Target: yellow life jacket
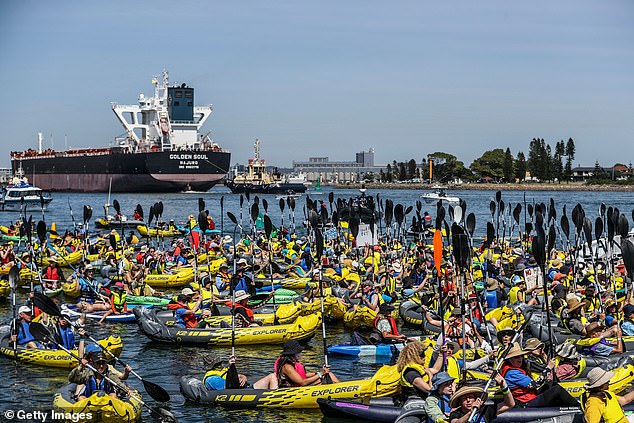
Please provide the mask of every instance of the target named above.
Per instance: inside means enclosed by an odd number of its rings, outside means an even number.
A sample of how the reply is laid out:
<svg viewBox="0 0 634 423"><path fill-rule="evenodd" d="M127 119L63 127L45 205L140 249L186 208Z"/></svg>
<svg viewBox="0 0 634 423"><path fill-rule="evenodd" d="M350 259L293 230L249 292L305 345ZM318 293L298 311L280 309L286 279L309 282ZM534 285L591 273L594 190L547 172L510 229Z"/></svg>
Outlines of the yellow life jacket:
<svg viewBox="0 0 634 423"><path fill-rule="evenodd" d="M508 295L510 305L519 301L518 296L519 291L520 293L520 288L519 286L515 286L510 289Z"/></svg>
<svg viewBox="0 0 634 423"><path fill-rule="evenodd" d="M618 401L618 396L610 391L602 391L605 395L605 407L606 407L601 420L604 423L627 423L628 421L621 406ZM581 395L580 402L581 409L585 414L588 401L596 402L594 401L602 401L602 399L595 397L590 397L586 391Z"/></svg>
<svg viewBox="0 0 634 423"><path fill-rule="evenodd" d="M447 370L446 370L449 375L457 380L459 380L461 375L460 374L460 367L458 362L456 358L452 356L448 356L450 357L447 357Z"/></svg>
<svg viewBox="0 0 634 423"><path fill-rule="evenodd" d="M119 293L112 291L114 292L111 292L113 303L113 305L116 311L122 311L124 307L124 305L126 301L126 296L127 296L126 292L122 292L120 295Z"/></svg>
<svg viewBox="0 0 634 423"><path fill-rule="evenodd" d="M424 381L429 382L429 377L423 365L416 363L408 363L403 369L400 374L400 382L401 386L408 388L413 388L413 385L406 380L404 376L407 371L411 370L415 370L419 372L421 376Z"/></svg>

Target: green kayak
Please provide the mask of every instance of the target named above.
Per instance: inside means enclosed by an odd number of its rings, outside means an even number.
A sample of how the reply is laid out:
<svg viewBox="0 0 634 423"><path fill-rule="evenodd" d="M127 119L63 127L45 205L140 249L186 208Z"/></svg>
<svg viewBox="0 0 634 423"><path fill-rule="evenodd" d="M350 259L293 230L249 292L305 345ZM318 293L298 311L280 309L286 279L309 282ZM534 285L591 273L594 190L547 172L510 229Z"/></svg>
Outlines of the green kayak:
<svg viewBox="0 0 634 423"><path fill-rule="evenodd" d="M126 295L126 302L130 305L142 305L149 304L157 306L166 305L170 303L170 299L166 298L149 296L142 296Z"/></svg>

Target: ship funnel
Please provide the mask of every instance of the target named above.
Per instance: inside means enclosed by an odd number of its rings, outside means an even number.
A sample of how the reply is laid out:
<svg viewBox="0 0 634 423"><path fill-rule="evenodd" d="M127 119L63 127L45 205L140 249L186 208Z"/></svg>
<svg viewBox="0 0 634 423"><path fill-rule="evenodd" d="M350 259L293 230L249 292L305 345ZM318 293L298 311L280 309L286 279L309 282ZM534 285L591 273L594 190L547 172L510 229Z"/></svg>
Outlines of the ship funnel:
<svg viewBox="0 0 634 423"><path fill-rule="evenodd" d="M41 132L38 132L38 153L42 154L42 147L43 137Z"/></svg>

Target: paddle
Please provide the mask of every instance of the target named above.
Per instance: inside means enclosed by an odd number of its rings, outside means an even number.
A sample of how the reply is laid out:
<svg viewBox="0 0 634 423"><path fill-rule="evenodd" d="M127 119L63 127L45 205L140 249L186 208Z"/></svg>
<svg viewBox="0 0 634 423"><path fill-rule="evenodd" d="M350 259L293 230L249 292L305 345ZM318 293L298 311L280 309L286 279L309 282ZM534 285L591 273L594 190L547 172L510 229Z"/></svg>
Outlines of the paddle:
<svg viewBox="0 0 634 423"><path fill-rule="evenodd" d="M37 292L34 294L33 301L34 305L50 316L62 317L61 311L56 303L52 299L41 293ZM166 402L170 401L170 396L168 392L158 384L145 380L133 370L130 372L141 381L149 395L158 402ZM120 359L91 336L87 334L88 338L124 367L128 365ZM77 328L77 324L71 320L67 319L73 327Z"/></svg>
<svg viewBox="0 0 634 423"><path fill-rule="evenodd" d="M554 356L554 348L551 322L550 315L550 310L548 298L548 292L546 268L546 259L547 255L550 251L546 252L546 243L545 234L542 226L538 225L536 229L537 236L533 237L532 246L532 250L534 257L541 269L543 278L542 280L544 291L544 302L546 306L546 310L549 340L551 353L551 357ZM548 246L550 247L555 243L549 240ZM537 220L539 220L540 213L539 211L536 215Z"/></svg>
<svg viewBox="0 0 634 423"><path fill-rule="evenodd" d="M272 296L273 300L274 314L274 325L279 323L277 315L276 299L275 294L275 289L273 277L272 256L271 242L270 242L273 229L273 225L271 220L267 213L264 216L264 225L267 242L267 246L269 254L270 279Z"/></svg>
<svg viewBox="0 0 634 423"><path fill-rule="evenodd" d="M160 422L169 423L176 422L176 418L168 411L160 407L152 407L145 403L141 398L98 371L91 364L87 363L85 365L88 369L97 374L121 392L129 395L137 400L140 404L148 409L152 413L159 418ZM64 351L72 357L81 362L81 359L75 354L57 342L46 327L40 323L36 322L32 322L29 326L30 331L33 336L41 342L55 344L59 349Z"/></svg>
<svg viewBox="0 0 634 423"><path fill-rule="evenodd" d="M11 290L12 302L12 311L13 319L11 323L11 334L16 336L18 332L17 323L17 309L16 296L17 282L19 278L19 270L18 266L14 265L10 270L8 276L8 282L10 286ZM14 354L14 359L17 360L17 337L12 346Z"/></svg>
<svg viewBox="0 0 634 423"><path fill-rule="evenodd" d="M324 362L326 367L328 367L328 362L326 332L324 310L324 298L321 267L322 267L322 258L324 247L324 242L322 233L318 228L314 228L316 254L316 258L318 262L319 276L320 300L322 331L322 337L324 356ZM323 380L324 385L333 382L329 375L326 375Z"/></svg>
<svg viewBox="0 0 634 423"><path fill-rule="evenodd" d="M238 222L234 214L230 212L226 212L228 217L234 224L233 237L234 242L233 261L233 271L232 280L230 283L230 289L232 300L232 305L231 330L232 328L231 337L231 356L235 358L235 291L234 287L235 283L233 279L236 275L237 259L237 251L236 246L237 242L235 240L237 227L240 226L242 232L242 226L237 224Z"/></svg>

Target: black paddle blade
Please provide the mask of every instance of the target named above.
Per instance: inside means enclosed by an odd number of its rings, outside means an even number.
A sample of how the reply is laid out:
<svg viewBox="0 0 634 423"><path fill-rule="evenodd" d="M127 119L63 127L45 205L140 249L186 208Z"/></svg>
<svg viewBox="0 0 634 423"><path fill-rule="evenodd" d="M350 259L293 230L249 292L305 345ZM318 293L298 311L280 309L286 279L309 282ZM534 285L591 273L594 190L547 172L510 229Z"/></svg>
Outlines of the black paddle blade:
<svg viewBox="0 0 634 423"><path fill-rule="evenodd" d="M115 250L117 246L116 237L114 234L110 234L109 239L110 244Z"/></svg>
<svg viewBox="0 0 634 423"><path fill-rule="evenodd" d="M145 388L147 392L155 401L164 403L170 401L171 397L169 393L161 386L149 381L143 379L142 381ZM169 421L176 422L175 418L173 417ZM162 411L166 411L168 410L159 409Z"/></svg>
<svg viewBox="0 0 634 423"><path fill-rule="evenodd" d="M41 244L44 244L46 241L46 232L47 230L45 222L40 220L38 223L36 228L37 234Z"/></svg>
<svg viewBox="0 0 634 423"><path fill-rule="evenodd" d="M521 204L519 203L518 202L516 206L513 210L512 214L516 225L519 225L520 220L520 216L522 208Z"/></svg>
<svg viewBox="0 0 634 423"><path fill-rule="evenodd" d="M457 223L453 223L451 228L452 236L452 245L454 256L459 267L464 270L468 268L469 264L470 254L467 236L462 228Z"/></svg>
<svg viewBox="0 0 634 423"><path fill-rule="evenodd" d="M119 214L121 211L120 204L116 198L113 202L113 207L114 205L115 211Z"/></svg>
<svg viewBox="0 0 634 423"><path fill-rule="evenodd" d="M538 209L535 214L535 220L536 228L543 228L544 222L543 214Z"/></svg>
<svg viewBox="0 0 634 423"><path fill-rule="evenodd" d="M245 195L247 202L250 202L250 193L251 192L247 191L246 190Z"/></svg>
<svg viewBox="0 0 634 423"><path fill-rule="evenodd" d="M158 203L158 207L157 214L158 212L158 217L162 217L164 210L164 206L162 202L163 201L159 201Z"/></svg>
<svg viewBox="0 0 634 423"><path fill-rule="evenodd" d="M437 210L437 217L442 221L444 221L446 216L446 209L443 207L441 202L439 202Z"/></svg>
<svg viewBox="0 0 634 423"><path fill-rule="evenodd" d="M322 204L321 208L320 217L322 224L326 224L328 220L328 211L325 205Z"/></svg>
<svg viewBox="0 0 634 423"><path fill-rule="evenodd" d="M627 219L625 215L624 214L620 214L618 222L618 233L620 234L621 238L622 239L626 239L628 235L629 229L629 224Z"/></svg>
<svg viewBox="0 0 634 423"><path fill-rule="evenodd" d="M489 206L490 204L490 212L493 218L494 214L495 216L496 205L495 201L491 200Z"/></svg>
<svg viewBox="0 0 634 423"><path fill-rule="evenodd" d="M199 212L202 212L205 208L205 202L203 198L198 198L198 206Z"/></svg>
<svg viewBox="0 0 634 423"><path fill-rule="evenodd" d="M454 209L452 205L449 205L448 208L448 213L451 221L455 221L456 220L454 216Z"/></svg>
<svg viewBox="0 0 634 423"><path fill-rule="evenodd" d="M332 214L332 222L335 227L337 227L339 222L339 216L337 210L334 210Z"/></svg>
<svg viewBox="0 0 634 423"><path fill-rule="evenodd" d="M312 210L310 210L309 215L309 226L310 224L311 228L316 229L318 226L319 217L316 211Z"/></svg>
<svg viewBox="0 0 634 423"><path fill-rule="evenodd" d="M87 222L89 220L88 215L89 206L85 205L84 204L83 211L83 222Z"/></svg>
<svg viewBox="0 0 634 423"><path fill-rule="evenodd" d="M359 229L360 222L359 218L355 216L354 216L349 219L349 229L354 239L356 239L360 228Z"/></svg>
<svg viewBox="0 0 634 423"><path fill-rule="evenodd" d="M89 206L87 206L88 208L88 213L86 221L87 223L91 218L93 213L93 209Z"/></svg>
<svg viewBox="0 0 634 423"><path fill-rule="evenodd" d="M609 243L612 243L614 238L615 232L615 226L613 220L609 217L606 219L607 225L607 234ZM608 209L611 210L611 209L612 208ZM609 216L609 212L608 215Z"/></svg>
<svg viewBox="0 0 634 423"><path fill-rule="evenodd" d="M244 202L244 198L242 194L240 194L240 199L239 204L240 202L240 206L242 209Z"/></svg>
<svg viewBox="0 0 634 423"><path fill-rule="evenodd" d="M317 227L315 230L315 242L316 254L318 262L321 263L321 258L323 254L324 248L324 243L323 236L321 232Z"/></svg>
<svg viewBox="0 0 634 423"><path fill-rule="evenodd" d="M268 203L266 199L262 199L263 208L264 208L266 214L268 211Z"/></svg>
<svg viewBox="0 0 634 423"><path fill-rule="evenodd" d="M531 233L533 229L533 225L532 222L526 222L525 226L525 230L526 234L530 234Z"/></svg>
<svg viewBox="0 0 634 423"><path fill-rule="evenodd" d="M405 209L404 214L406 216L413 210L413 206L409 205L411 206L409 206Z"/></svg>
<svg viewBox="0 0 634 423"><path fill-rule="evenodd" d="M19 227L19 236L22 238L26 236L25 230L25 226L24 224L20 224ZM27 241L30 242L30 241L31 240Z"/></svg>
<svg viewBox="0 0 634 423"><path fill-rule="evenodd" d="M392 200L388 199L385 202L385 221L387 226L390 226L392 222L393 212L393 204Z"/></svg>
<svg viewBox="0 0 634 423"><path fill-rule="evenodd" d="M622 239L621 248L624 264L627 272L627 276L632 280L634 277L634 244L630 240L626 239Z"/></svg>
<svg viewBox="0 0 634 423"><path fill-rule="evenodd" d="M220 203L221 210L224 206L224 196L221 196Z"/></svg>
<svg viewBox="0 0 634 423"><path fill-rule="evenodd" d="M554 225L551 224L549 228L548 234L547 247L547 253L549 254L553 249L555 245L556 239L556 234Z"/></svg>
<svg viewBox="0 0 634 423"><path fill-rule="evenodd" d="M537 231L537 236L534 236L532 242L532 251L535 258L541 269L544 269L546 259L545 242L542 231Z"/></svg>
<svg viewBox="0 0 634 423"><path fill-rule="evenodd" d="M501 191L498 190L495 195L496 202L499 203L500 203L502 194Z"/></svg>
<svg viewBox="0 0 634 423"><path fill-rule="evenodd" d="M606 205L602 202L600 205L599 211L602 218L605 217L606 211Z"/></svg>
<svg viewBox="0 0 634 423"><path fill-rule="evenodd" d="M251 219L254 223L256 222L259 214L259 207L257 203L253 203L251 207L251 211L250 215Z"/></svg>
<svg viewBox="0 0 634 423"><path fill-rule="evenodd" d="M204 211L200 211L198 215L198 223L199 227L203 234L208 228L208 222L206 213Z"/></svg>
<svg viewBox="0 0 634 423"><path fill-rule="evenodd" d="M287 200L289 201L289 205L292 211L295 211L296 203L295 199L292 197L291 197Z"/></svg>
<svg viewBox="0 0 634 423"><path fill-rule="evenodd" d="M254 200L253 202L259 206L259 197L256 195L255 194Z"/></svg>
<svg viewBox="0 0 634 423"><path fill-rule="evenodd" d="M476 225L476 218L474 213L469 213L471 214L467 215L466 222L466 226L467 230L471 237L473 237Z"/></svg>
<svg viewBox="0 0 634 423"><path fill-rule="evenodd" d="M31 333L38 341L45 342L52 338L51 334L47 328L42 324L38 322L31 322L29 325L29 330Z"/></svg>
<svg viewBox="0 0 634 423"><path fill-rule="evenodd" d="M35 292L32 298L34 305L41 310L49 315L58 317L61 315L61 311L57 305L51 298L40 292Z"/></svg>
<svg viewBox="0 0 634 423"><path fill-rule="evenodd" d="M592 243L592 224L589 218L585 217L584 216L583 223L583 230L585 238L586 243L587 241L588 247L591 247Z"/></svg>
<svg viewBox="0 0 634 423"><path fill-rule="evenodd" d="M416 202L416 207L418 212L420 212L422 209L422 202L418 200Z"/></svg>
<svg viewBox="0 0 634 423"><path fill-rule="evenodd" d="M329 192L328 197L329 203L332 204L334 200L334 194L333 192Z"/></svg>
<svg viewBox="0 0 634 423"><path fill-rule="evenodd" d="M399 203L394 208L394 216L396 221L398 225L402 225L404 217L404 214L403 205Z"/></svg>
<svg viewBox="0 0 634 423"><path fill-rule="evenodd" d="M597 241L600 240L603 234L604 227L602 218L601 217L597 217L595 221L595 238Z"/></svg>
<svg viewBox="0 0 634 423"><path fill-rule="evenodd" d="M279 201L279 207L281 212L283 213L285 208L285 202L283 198L280 198Z"/></svg>
<svg viewBox="0 0 634 423"><path fill-rule="evenodd" d="M531 218L533 217L534 207L532 204L528 204L527 207L528 213Z"/></svg>
<svg viewBox="0 0 634 423"><path fill-rule="evenodd" d="M141 221L144 217L144 212L142 206L139 204L137 204L136 208L136 212L140 215Z"/></svg>
<svg viewBox="0 0 634 423"><path fill-rule="evenodd" d="M11 288L11 289L15 289L17 285L17 283L19 279L19 269L17 265L13 265L8 274L8 282Z"/></svg>
<svg viewBox="0 0 634 423"><path fill-rule="evenodd" d="M499 203L499 212L500 214L504 214L505 208L505 202L501 200Z"/></svg>
<svg viewBox="0 0 634 423"><path fill-rule="evenodd" d="M237 225L237 220L236 216L232 213L231 212L227 212L227 215L230 220L235 224L233 225Z"/></svg>
<svg viewBox="0 0 634 423"><path fill-rule="evenodd" d="M273 229L273 225L271 220L268 215L264 215L264 226L267 239L270 240L271 234Z"/></svg>
<svg viewBox="0 0 634 423"><path fill-rule="evenodd" d="M148 225L150 225L152 222L155 216L154 206L150 206L149 211L148 221Z"/></svg>
<svg viewBox="0 0 634 423"><path fill-rule="evenodd" d="M560 223L561 228L567 240L569 240L570 235L570 231L569 222L567 217L564 213L561 218Z"/></svg>
<svg viewBox="0 0 634 423"><path fill-rule="evenodd" d="M487 233L485 242L486 246L487 246L491 245L494 241L495 237L495 233L494 226L492 222L487 222L487 229L486 233Z"/></svg>

